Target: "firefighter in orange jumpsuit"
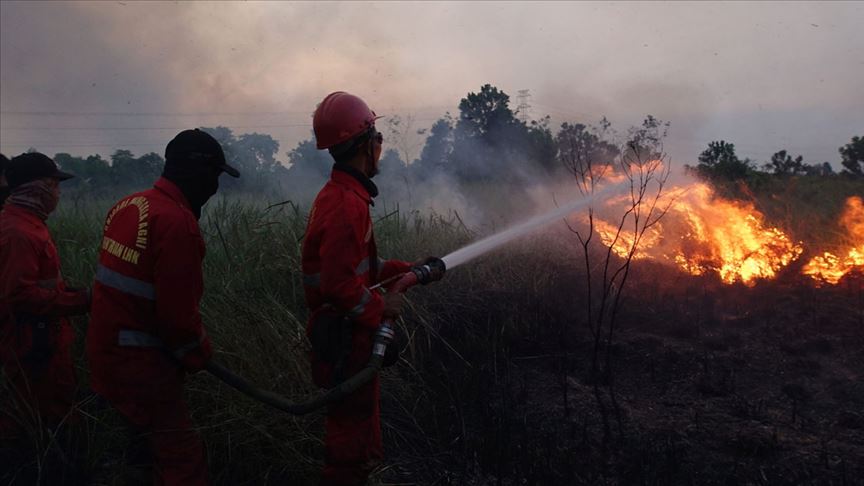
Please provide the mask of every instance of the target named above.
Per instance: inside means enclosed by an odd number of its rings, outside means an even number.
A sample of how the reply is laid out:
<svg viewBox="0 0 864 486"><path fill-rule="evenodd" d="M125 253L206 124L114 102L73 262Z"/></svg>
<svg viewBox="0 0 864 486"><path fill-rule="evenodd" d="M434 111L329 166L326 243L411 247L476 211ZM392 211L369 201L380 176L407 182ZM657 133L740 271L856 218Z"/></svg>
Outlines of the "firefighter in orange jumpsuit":
<svg viewBox="0 0 864 486"><path fill-rule="evenodd" d="M375 128L376 117L363 100L346 92L336 92L327 96L317 108L313 118L313 127L318 149L328 149L335 161L330 179L317 195L311 210L302 250L302 267L306 303L311 313L306 332L313 344L312 361L313 378L318 386L328 388L358 372L369 360L375 333L384 317L398 317L402 304L401 294L394 293L381 295L368 289L372 285L409 270L412 263L393 260L383 260L378 257L369 208L379 191L371 179L377 173L383 138ZM325 460L321 481L324 486L365 484L369 474L383 457L379 409L379 381L376 377L340 402L329 406L326 419ZM390 365L399 356L391 354Z"/></svg>
<svg viewBox="0 0 864 486"><path fill-rule="evenodd" d="M89 291L68 289L60 273L59 256L45 222L58 204L60 195L59 182L74 177L59 170L53 160L40 153L28 153L15 157L9 162L6 173L11 191L0 215L0 365L0 393L7 396L2 399L3 410L0 414L0 442L20 438L23 428L45 426L55 428L62 423L74 421L73 409L77 384L72 355L74 332L66 317L85 314L89 305Z"/></svg>
<svg viewBox="0 0 864 486"><path fill-rule="evenodd" d="M154 468L154 483L168 485L200 485L209 483L203 443L193 427L183 394L185 374L201 371L213 353L198 310L203 291L202 263L205 255L205 246L198 225L202 207L218 190L218 179L222 171L239 178L238 171L226 163L222 148L213 137L197 129L182 131L166 146L164 172L151 189L124 197L108 212L98 262L87 342L87 352L92 374L92 387L118 410L147 441Z"/></svg>

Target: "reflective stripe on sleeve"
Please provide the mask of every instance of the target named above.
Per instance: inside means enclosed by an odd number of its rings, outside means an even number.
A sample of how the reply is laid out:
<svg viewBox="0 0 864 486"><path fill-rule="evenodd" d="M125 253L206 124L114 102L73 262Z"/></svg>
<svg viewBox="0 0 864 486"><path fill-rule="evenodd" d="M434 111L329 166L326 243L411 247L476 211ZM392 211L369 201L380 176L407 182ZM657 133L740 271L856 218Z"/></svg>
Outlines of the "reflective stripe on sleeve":
<svg viewBox="0 0 864 486"><path fill-rule="evenodd" d="M351 309L350 314L355 317L362 315L365 309L366 304L371 300L372 296L371 292L367 289L364 288L364 292L358 305Z"/></svg>
<svg viewBox="0 0 864 486"><path fill-rule="evenodd" d="M118 345L122 347L151 347L164 348L163 342L158 338L142 331L128 330L123 329L118 332Z"/></svg>
<svg viewBox="0 0 864 486"><path fill-rule="evenodd" d="M102 284L120 291L126 293L151 300L155 300L155 289L153 285L138 279L124 275L108 268L100 264L98 265L95 279Z"/></svg>

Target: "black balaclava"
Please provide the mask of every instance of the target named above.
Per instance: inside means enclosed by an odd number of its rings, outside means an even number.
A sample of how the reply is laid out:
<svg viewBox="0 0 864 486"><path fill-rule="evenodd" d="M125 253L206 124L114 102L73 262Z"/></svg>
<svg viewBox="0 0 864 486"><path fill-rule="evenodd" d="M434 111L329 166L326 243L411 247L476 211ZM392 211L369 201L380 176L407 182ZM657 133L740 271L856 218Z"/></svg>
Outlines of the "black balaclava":
<svg viewBox="0 0 864 486"><path fill-rule="evenodd" d="M224 153L219 143L211 136L205 132L196 129L183 131L170 141L166 148L165 157L166 162L163 171L162 176L177 185L188 201L195 216L200 219L202 207L217 192L219 185L218 178L223 171L234 177L239 177L239 172L225 162Z"/></svg>
<svg viewBox="0 0 864 486"><path fill-rule="evenodd" d="M170 164L166 163L161 176L176 184L189 203L196 218L200 219L202 208L206 203L218 190L218 178L220 173L207 166L189 163L183 165L177 164Z"/></svg>

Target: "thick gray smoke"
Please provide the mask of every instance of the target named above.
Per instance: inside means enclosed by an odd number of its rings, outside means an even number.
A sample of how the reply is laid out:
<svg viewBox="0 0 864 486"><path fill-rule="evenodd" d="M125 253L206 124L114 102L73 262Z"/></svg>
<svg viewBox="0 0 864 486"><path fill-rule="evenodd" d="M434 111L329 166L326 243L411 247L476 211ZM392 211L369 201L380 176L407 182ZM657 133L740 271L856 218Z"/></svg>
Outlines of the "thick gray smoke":
<svg viewBox="0 0 864 486"><path fill-rule="evenodd" d="M663 4L565 4L399 3L0 2L0 151L13 155L34 147L43 151L107 157L116 149L160 153L175 132L193 126L229 126L237 133L269 133L288 150L308 134L310 108L329 91L347 89L363 96L381 113L433 116L484 82L492 82L512 93L530 87L534 115L551 114L554 126L562 121L591 120L605 114L616 124L629 125L645 112L674 122L679 128L667 147L676 158L692 160L710 139L733 140L752 157L762 160L783 147L815 163L836 160L836 149L864 124L862 98L857 96L864 42L860 34L861 3Z"/></svg>

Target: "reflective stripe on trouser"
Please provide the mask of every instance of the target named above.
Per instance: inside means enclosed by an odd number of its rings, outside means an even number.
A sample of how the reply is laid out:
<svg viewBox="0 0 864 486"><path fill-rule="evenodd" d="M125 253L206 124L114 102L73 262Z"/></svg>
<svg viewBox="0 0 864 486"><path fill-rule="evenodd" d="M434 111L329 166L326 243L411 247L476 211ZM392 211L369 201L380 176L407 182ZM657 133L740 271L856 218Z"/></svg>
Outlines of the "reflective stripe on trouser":
<svg viewBox="0 0 864 486"><path fill-rule="evenodd" d="M157 337L142 331L130 330L123 329L118 332L118 345L122 347L154 347L164 349L168 349L162 340ZM207 333L202 330L202 334L194 341L185 344L171 351L172 355L177 359L181 359L188 353L201 345L204 341Z"/></svg>
<svg viewBox="0 0 864 486"><path fill-rule="evenodd" d="M118 333L118 345L122 347L152 347L165 348L164 343L158 338L142 331L128 330L120 330Z"/></svg>
<svg viewBox="0 0 864 486"><path fill-rule="evenodd" d="M155 287L150 283L131 277L122 274L106 267L100 264L98 265L95 279L102 284L128 294L133 295L150 300L156 300Z"/></svg>

